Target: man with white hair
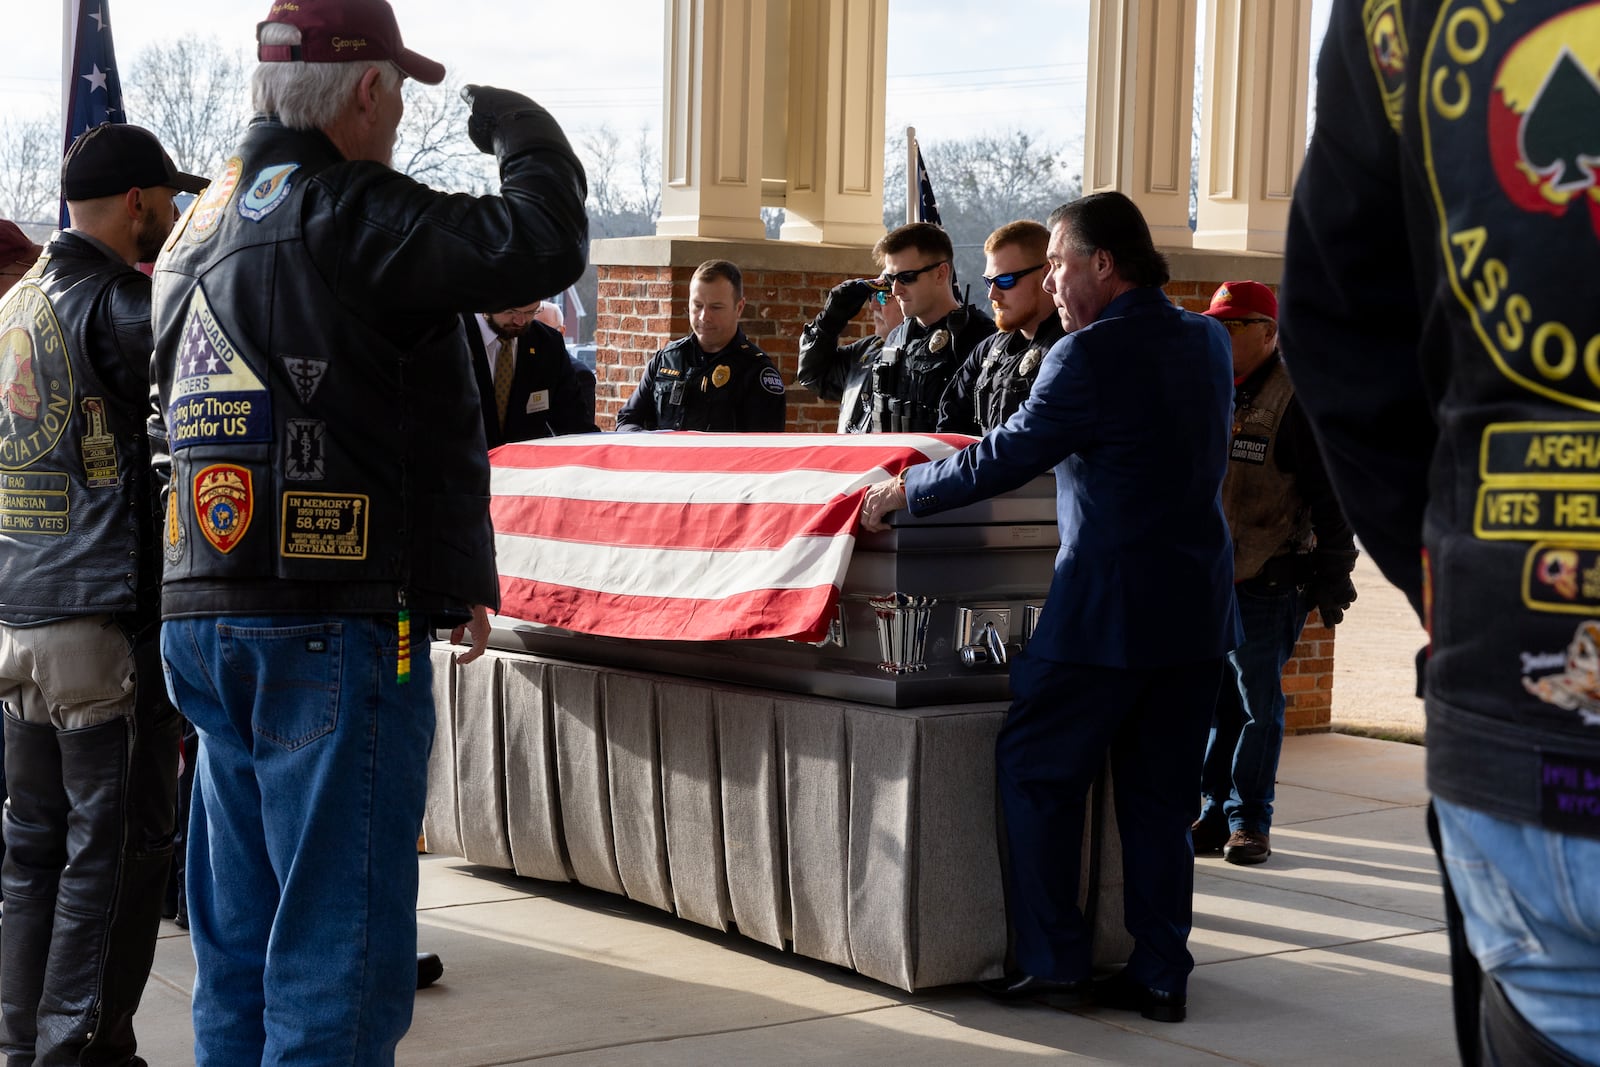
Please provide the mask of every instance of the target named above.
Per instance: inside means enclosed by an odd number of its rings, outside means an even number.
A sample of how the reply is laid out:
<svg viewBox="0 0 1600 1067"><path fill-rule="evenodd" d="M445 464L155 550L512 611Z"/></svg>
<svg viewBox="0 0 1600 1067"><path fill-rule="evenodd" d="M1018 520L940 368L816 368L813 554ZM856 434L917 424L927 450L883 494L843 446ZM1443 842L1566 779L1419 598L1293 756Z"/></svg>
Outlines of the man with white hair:
<svg viewBox="0 0 1600 1067"><path fill-rule="evenodd" d="M435 711L425 635L437 626L473 634L472 661L485 647L488 607L497 604L486 447L461 314L480 307L518 307L571 284L585 268L584 174L555 120L528 97L504 90L468 85L470 139L498 159L502 196L466 197L434 191L390 169L406 76L436 85L445 68L406 48L386 0L299 0L275 3L260 26L252 95L256 115L228 164L167 244L156 274L153 449L171 453L164 522L163 649L171 691L200 734L189 865L190 934L198 968L192 1007L199 1064L389 1064L411 1020L415 971L417 856Z"/></svg>

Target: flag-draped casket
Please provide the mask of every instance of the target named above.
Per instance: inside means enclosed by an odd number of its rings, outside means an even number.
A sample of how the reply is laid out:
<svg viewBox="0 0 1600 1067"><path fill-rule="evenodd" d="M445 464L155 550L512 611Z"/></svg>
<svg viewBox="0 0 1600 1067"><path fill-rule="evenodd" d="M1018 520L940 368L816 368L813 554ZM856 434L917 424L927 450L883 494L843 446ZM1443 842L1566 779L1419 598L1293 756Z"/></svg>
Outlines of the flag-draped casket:
<svg viewBox="0 0 1600 1067"><path fill-rule="evenodd" d="M890 532L869 535L855 523L866 487L911 465L948 456L973 440L957 435L847 435L663 433L573 436L504 446L491 452L494 523L502 600L493 643L572 659L726 680L895 706L1002 699L1006 692L1004 660L1024 642L1050 582L1056 545L1053 485L1048 477L995 500L922 520L896 512Z"/></svg>

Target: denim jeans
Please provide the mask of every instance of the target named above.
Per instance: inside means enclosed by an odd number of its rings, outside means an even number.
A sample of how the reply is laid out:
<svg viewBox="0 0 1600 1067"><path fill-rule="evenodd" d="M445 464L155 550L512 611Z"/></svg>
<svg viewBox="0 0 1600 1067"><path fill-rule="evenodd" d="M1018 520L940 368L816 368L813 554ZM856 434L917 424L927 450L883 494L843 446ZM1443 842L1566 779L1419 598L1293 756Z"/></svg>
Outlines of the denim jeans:
<svg viewBox="0 0 1600 1067"><path fill-rule="evenodd" d="M425 649L413 658L409 683L396 684L397 621L392 617L229 617L167 620L162 629L163 654L171 696L201 735L190 823L187 890L191 940L198 967L192 1008L199 1067L271 1064L388 1065L411 1020L415 979L417 856L434 719L430 665Z"/></svg>
<svg viewBox="0 0 1600 1067"><path fill-rule="evenodd" d="M1281 681L1283 668L1291 657L1308 614L1299 590L1289 585L1283 592L1263 594L1251 591L1248 582L1235 588L1245 642L1228 656L1228 666L1217 700L1203 767L1201 821L1226 818L1230 831L1270 832L1276 777L1285 725L1285 701Z"/></svg>
<svg viewBox="0 0 1600 1067"><path fill-rule="evenodd" d="M1600 888L1600 840L1553 832L1534 825L1508 821L1434 797L1449 878L1462 911L1467 940L1482 969L1499 982L1508 999L1536 1030L1581 1059L1600 1064Z"/></svg>

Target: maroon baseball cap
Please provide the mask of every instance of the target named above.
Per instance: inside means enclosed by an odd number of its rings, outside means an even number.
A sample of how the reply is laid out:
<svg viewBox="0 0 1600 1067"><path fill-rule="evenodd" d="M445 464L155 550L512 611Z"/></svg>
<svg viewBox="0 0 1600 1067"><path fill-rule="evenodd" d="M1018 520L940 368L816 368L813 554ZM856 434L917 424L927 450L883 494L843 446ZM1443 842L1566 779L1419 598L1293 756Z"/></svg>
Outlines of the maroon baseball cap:
<svg viewBox="0 0 1600 1067"><path fill-rule="evenodd" d="M258 45L258 59L262 62L337 62L392 61L409 77L426 84L438 84L445 76L444 66L404 47L392 8L386 0L275 0L267 18L257 25L258 40L261 27L273 22L296 26L303 36L299 45Z"/></svg>
<svg viewBox="0 0 1600 1067"><path fill-rule="evenodd" d="M42 253L42 248L25 235L18 225L10 220L0 219L0 267L8 267L16 263L32 263Z"/></svg>
<svg viewBox="0 0 1600 1067"><path fill-rule="evenodd" d="M1277 299L1269 287L1256 281L1242 280L1225 282L1215 292L1208 308L1203 314L1220 319L1263 317L1276 321L1278 316Z"/></svg>

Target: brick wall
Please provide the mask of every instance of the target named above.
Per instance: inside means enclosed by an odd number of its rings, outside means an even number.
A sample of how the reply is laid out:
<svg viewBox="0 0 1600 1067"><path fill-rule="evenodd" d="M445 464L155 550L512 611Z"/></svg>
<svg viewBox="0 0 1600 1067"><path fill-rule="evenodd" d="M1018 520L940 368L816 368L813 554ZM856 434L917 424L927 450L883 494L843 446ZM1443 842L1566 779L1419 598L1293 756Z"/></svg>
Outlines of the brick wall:
<svg viewBox="0 0 1600 1067"><path fill-rule="evenodd" d="M614 428L616 414L637 384L650 357L668 342L691 332L686 310L693 266L652 267L600 265L598 271L596 334L597 420L602 429ZM792 385L797 369L799 335L802 326L818 313L831 287L860 273L748 269L743 271L746 306L742 326L747 337L772 358L789 387L787 429L792 432L833 432L837 426L838 404L822 402L812 391ZM871 318L863 312L839 340L846 343L870 331Z"/></svg>

